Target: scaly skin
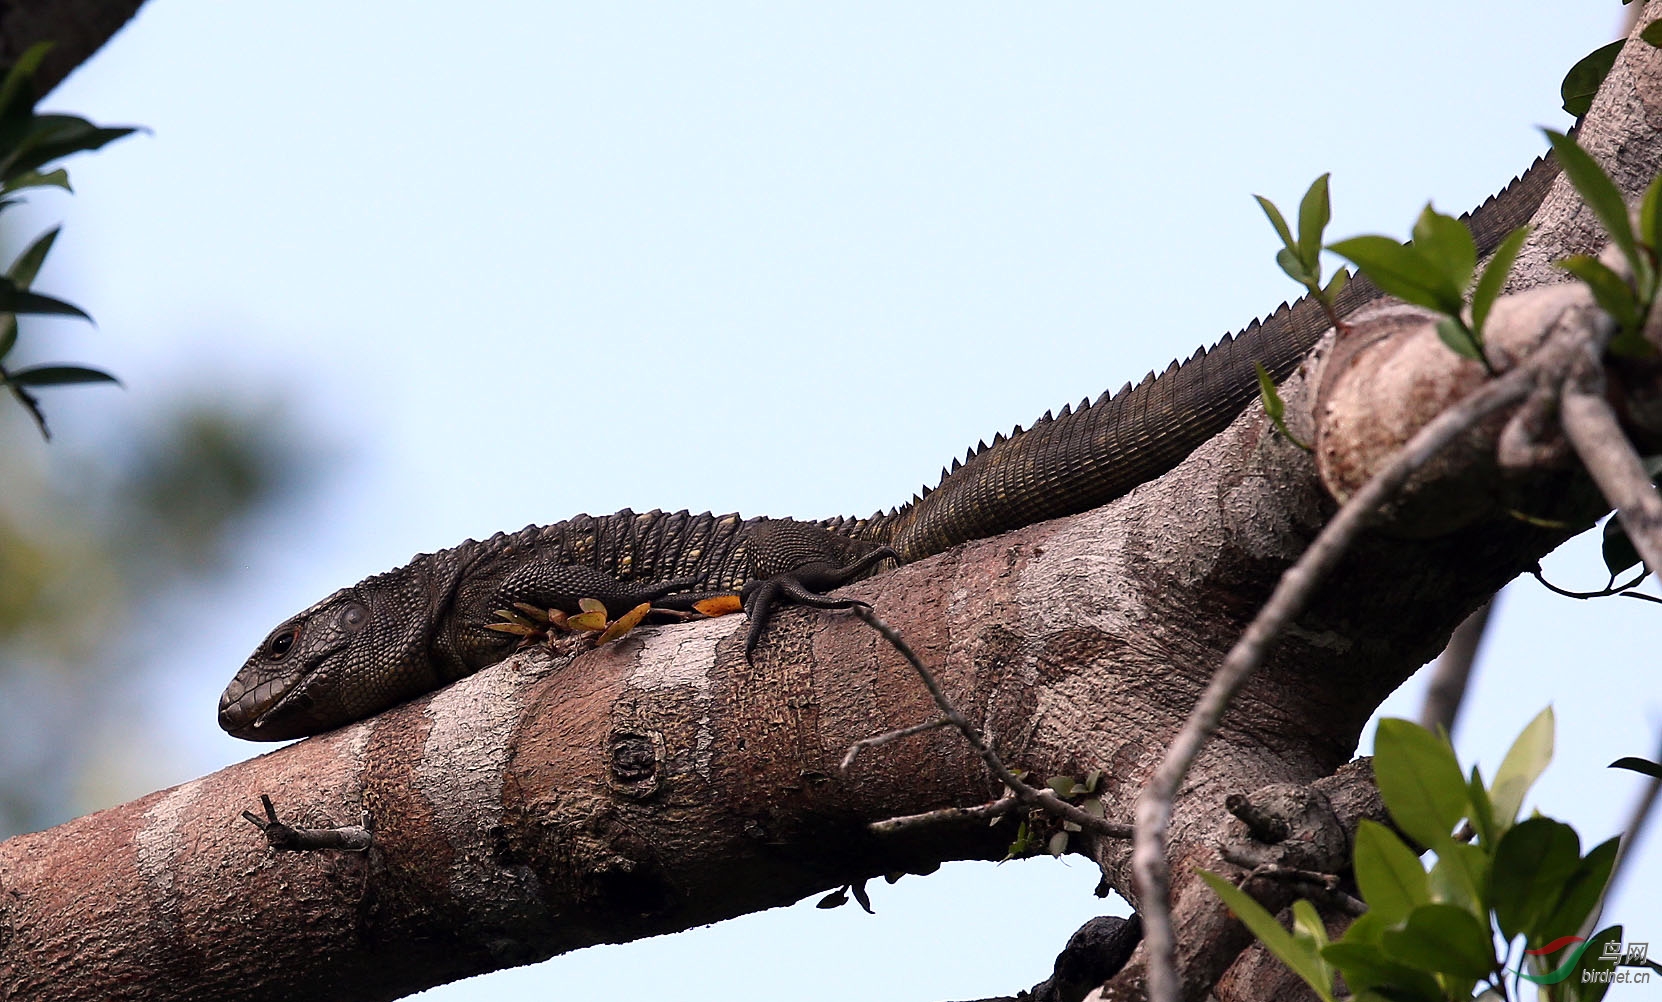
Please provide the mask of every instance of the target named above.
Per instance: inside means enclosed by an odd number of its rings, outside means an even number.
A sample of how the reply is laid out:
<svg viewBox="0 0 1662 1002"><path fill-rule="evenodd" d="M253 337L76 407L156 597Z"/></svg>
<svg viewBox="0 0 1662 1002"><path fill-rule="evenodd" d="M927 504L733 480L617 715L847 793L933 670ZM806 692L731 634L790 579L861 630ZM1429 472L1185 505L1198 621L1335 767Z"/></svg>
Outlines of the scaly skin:
<svg viewBox="0 0 1662 1002"><path fill-rule="evenodd" d="M279 626L241 668L220 699L219 722L232 735L255 740L285 740L342 726L454 681L508 656L516 638L485 628L498 610L519 602L576 613L579 598L597 598L615 612L648 601L683 607L701 595L742 591L752 620L747 653L777 600L841 609L851 603L819 594L873 572L886 556L910 563L967 541L1100 506L1165 473L1227 425L1259 395L1254 361L1279 380L1290 374L1330 325L1318 304L1304 298L1160 375L1039 421L971 451L909 505L867 518L810 522L653 511L576 518L418 556L411 563L337 592ZM1487 255L1511 229L1528 221L1558 173L1551 161L1540 162L1468 217L1480 254ZM1381 296L1360 278L1343 289L1336 306L1345 317Z"/></svg>

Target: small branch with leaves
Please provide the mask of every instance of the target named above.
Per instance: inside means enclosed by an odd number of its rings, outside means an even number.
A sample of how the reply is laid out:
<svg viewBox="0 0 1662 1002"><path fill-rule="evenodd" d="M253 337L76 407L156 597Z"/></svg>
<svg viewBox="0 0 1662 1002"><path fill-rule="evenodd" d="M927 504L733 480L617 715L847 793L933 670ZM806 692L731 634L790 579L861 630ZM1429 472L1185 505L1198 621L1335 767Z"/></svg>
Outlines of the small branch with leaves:
<svg viewBox="0 0 1662 1002"><path fill-rule="evenodd" d="M23 201L11 196L29 189L56 187L71 192L67 171L62 168L45 170L52 162L76 153L94 151L137 130L130 127L100 127L74 115L36 114L33 76L52 45L40 42L26 50L0 79L0 211ZM73 364L7 365L7 360L18 343L18 317L26 315L64 316L92 320L83 310L62 300L31 291L31 287L60 230L53 228L36 239L16 258L0 279L0 383L25 409L44 437L50 437L44 413L34 392L41 387L96 382L117 383L116 378L101 370Z"/></svg>
<svg viewBox="0 0 1662 1002"><path fill-rule="evenodd" d="M1580 255L1560 265L1583 282L1602 313L1586 310L1587 322L1555 328L1533 354L1501 373L1485 349L1484 327L1527 231L1513 230L1478 276L1475 243L1463 224L1426 206L1407 245L1382 237L1361 237L1332 244L1387 293L1443 314L1436 322L1437 337L1458 355L1481 362L1491 379L1421 428L1338 512L1297 562L1284 574L1273 595L1228 654L1138 801L1132 865L1145 923L1150 997L1158 1002L1176 1000L1180 991L1172 934L1165 838L1178 786L1234 696L1360 532L1434 455L1499 410L1529 402L1537 417L1557 410L1563 434L1606 498L1616 506L1627 547L1653 571L1662 568L1662 502L1649 469L1628 438L1605 390L1605 357L1648 358L1657 350L1644 336L1659 286L1658 247L1662 247L1662 176L1651 183L1640 204L1636 231L1616 185L1572 139L1547 131L1566 176L1609 231L1615 262ZM1491 802L1502 790L1486 791L1475 772L1468 785L1456 769L1434 824L1418 828L1400 816L1406 794L1399 792L1391 812L1407 834L1457 863L1465 852L1490 849L1515 816L1517 803L1503 816ZM1255 933L1323 998L1330 998L1335 971L1342 970L1353 990L1368 987L1368 972L1339 964L1315 908L1300 901L1291 935L1259 908L1263 922L1248 921ZM1486 901L1469 937L1442 925L1437 936L1468 955L1439 959L1438 977L1458 979L1448 997L1462 997L1477 982L1498 986L1504 966L1493 957ZM1291 275L1304 282L1287 261L1304 265L1305 238L1320 239L1316 223L1294 243L1273 207L1264 203L1287 247L1277 255ZM1255 903L1229 880L1207 880L1242 919ZM1508 424L1512 453L1545 456L1563 452L1538 446L1513 422ZM1609 869L1601 848L1581 862L1601 890ZM1477 843L1457 842L1448 834L1464 810ZM1325 222L1325 175L1305 201L1320 193L1316 208L1300 216ZM1507 936L1545 930L1501 916L1499 928ZM1404 984L1415 979L1397 971L1385 983ZM1592 904L1575 898L1582 915Z"/></svg>

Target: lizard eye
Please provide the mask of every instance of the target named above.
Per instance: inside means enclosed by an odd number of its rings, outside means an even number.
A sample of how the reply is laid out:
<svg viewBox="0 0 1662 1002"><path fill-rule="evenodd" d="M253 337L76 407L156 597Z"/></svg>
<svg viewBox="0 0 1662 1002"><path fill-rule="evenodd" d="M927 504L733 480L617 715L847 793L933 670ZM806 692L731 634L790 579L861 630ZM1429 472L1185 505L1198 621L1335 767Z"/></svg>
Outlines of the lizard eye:
<svg viewBox="0 0 1662 1002"><path fill-rule="evenodd" d="M342 627L350 631L360 630L368 621L368 611L361 605L354 603L346 607L342 612L339 621Z"/></svg>
<svg viewBox="0 0 1662 1002"><path fill-rule="evenodd" d="M298 637L299 627L290 627L279 631L271 636L266 645L267 652L273 660L280 660L289 653Z"/></svg>

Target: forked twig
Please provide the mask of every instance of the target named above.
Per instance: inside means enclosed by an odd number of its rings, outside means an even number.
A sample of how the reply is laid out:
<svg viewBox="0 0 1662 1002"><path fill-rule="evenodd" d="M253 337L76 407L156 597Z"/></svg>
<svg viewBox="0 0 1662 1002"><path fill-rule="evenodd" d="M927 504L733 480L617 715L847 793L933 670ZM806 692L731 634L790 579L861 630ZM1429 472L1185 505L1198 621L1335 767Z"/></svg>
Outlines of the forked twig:
<svg viewBox="0 0 1662 1002"><path fill-rule="evenodd" d="M932 696L945 721L958 730L994 775L1011 791L1011 795L1023 805L1036 806L1099 836L1122 839L1131 837L1133 826L1103 820L1062 799L1053 790L1033 788L1011 771L974 726L959 710L927 667L893 627L876 615L870 606L854 606L851 611L875 630L910 663ZM928 729L932 725L918 725Z"/></svg>

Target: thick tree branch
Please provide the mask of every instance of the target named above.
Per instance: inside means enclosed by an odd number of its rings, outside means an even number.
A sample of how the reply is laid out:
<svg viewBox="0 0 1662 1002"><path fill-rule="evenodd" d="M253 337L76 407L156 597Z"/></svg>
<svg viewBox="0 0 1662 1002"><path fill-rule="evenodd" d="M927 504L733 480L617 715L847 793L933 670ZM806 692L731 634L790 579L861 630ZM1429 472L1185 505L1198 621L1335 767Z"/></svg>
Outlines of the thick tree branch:
<svg viewBox="0 0 1662 1002"><path fill-rule="evenodd" d="M44 41L53 42L53 48L35 75L37 91L43 95L55 88L68 74L88 59L136 14L143 0L10 0L0 6L0 64L9 64L33 44Z"/></svg>

